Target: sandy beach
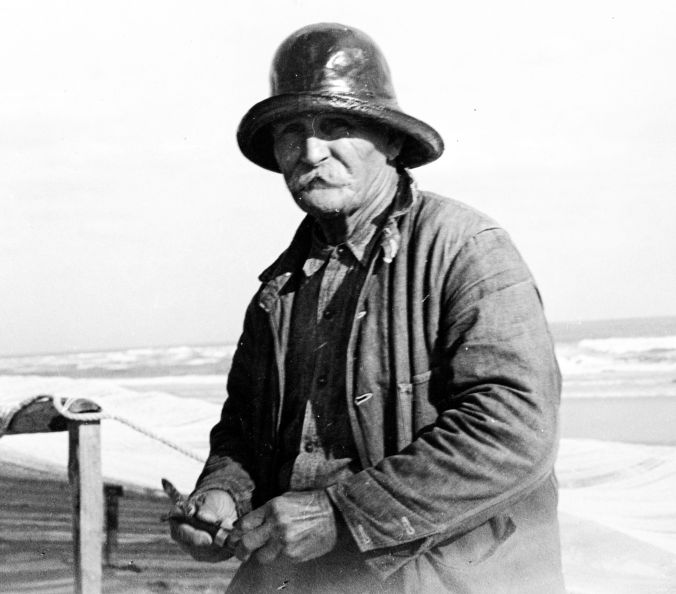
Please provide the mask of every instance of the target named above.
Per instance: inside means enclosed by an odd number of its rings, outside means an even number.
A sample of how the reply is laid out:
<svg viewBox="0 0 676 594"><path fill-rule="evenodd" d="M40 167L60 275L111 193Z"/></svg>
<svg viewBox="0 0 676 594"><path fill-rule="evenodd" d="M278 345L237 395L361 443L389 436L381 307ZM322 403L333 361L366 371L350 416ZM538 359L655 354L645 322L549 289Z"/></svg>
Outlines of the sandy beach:
<svg viewBox="0 0 676 594"><path fill-rule="evenodd" d="M20 461L4 459L0 467L0 554L0 593L71 593L73 586L70 492L64 470L37 470ZM180 593L197 592L207 594L223 592L237 567L236 560L214 565L195 562L182 552L169 538L166 525L158 520L169 504L160 493L142 489L128 490L120 500L119 546L116 556L103 572L103 591L107 593ZM572 594L671 594L676 584L676 556L660 548L641 541L601 524L561 511L560 516L564 569L568 591Z"/></svg>
<svg viewBox="0 0 676 594"><path fill-rule="evenodd" d="M69 594L73 592L73 579L70 492L65 473L34 470L20 463L4 460L0 465L0 562L0 593L22 593ZM103 573L103 591L107 593L222 593L236 569L236 561L215 565L198 563L182 552L169 538L166 524L160 522L160 516L168 509L168 500L160 495L127 489L120 501L119 545L117 555Z"/></svg>

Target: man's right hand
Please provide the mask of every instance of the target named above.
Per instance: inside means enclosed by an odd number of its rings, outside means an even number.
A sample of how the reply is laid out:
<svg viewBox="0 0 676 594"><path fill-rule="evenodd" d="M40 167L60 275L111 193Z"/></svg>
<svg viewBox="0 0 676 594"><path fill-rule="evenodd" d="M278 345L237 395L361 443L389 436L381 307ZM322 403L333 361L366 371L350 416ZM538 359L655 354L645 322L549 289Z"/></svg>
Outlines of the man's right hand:
<svg viewBox="0 0 676 594"><path fill-rule="evenodd" d="M214 540L214 536L198 524L203 523L228 532L232 530L232 526L237 517L235 502L227 492L220 490L210 490L189 499L189 506L192 513L187 517L183 509L179 510L177 514L171 513L169 519L171 536L183 550L190 554L195 560L215 563L229 558L233 555L233 551L223 546L224 538Z"/></svg>

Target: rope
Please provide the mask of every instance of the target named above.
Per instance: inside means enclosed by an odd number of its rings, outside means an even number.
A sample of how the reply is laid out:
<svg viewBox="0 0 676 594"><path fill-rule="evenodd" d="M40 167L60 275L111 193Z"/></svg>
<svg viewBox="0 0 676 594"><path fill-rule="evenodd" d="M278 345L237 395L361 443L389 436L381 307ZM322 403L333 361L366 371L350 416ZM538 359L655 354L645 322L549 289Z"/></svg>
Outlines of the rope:
<svg viewBox="0 0 676 594"><path fill-rule="evenodd" d="M90 422L103 420L105 419L114 420L123 424L143 435L179 452L188 457L204 464L205 458L146 428L141 426L130 420L119 415L102 411L98 412L74 412L69 410L70 408L77 399L71 397L62 402L60 398L54 396L53 401L54 406L59 414L67 419L82 422Z"/></svg>

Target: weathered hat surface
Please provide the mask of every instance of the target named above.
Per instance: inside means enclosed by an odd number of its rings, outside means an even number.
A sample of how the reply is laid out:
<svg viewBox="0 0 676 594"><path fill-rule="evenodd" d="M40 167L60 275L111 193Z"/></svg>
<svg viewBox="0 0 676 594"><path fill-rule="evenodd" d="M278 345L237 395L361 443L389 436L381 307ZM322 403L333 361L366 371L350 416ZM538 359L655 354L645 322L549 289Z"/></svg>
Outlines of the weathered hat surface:
<svg viewBox="0 0 676 594"><path fill-rule="evenodd" d="M369 36L354 28L334 23L320 23L307 26L295 32L282 43L275 54L270 72L271 92L270 97L254 105L242 119L237 134L238 144L243 154L254 163L269 170L280 172L273 153L271 124L302 113L346 113L403 133L405 139L398 159L402 166L412 168L428 163L438 158L443 152L443 142L439 134L429 125L401 111L397 102L388 65L381 51Z"/></svg>

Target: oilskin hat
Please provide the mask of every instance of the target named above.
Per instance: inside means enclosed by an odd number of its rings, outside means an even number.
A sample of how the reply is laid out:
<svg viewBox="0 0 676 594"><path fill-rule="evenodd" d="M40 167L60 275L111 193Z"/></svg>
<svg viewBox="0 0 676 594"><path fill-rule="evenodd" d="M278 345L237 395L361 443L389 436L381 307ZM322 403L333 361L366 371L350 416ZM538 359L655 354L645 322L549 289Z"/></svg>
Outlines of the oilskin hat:
<svg viewBox="0 0 676 594"><path fill-rule="evenodd" d="M243 118L238 128L237 139L242 153L255 164L272 171L280 172L273 153L271 125L284 119L304 113L342 113L358 117L378 126L382 125L403 134L404 140L398 161L403 167L412 168L434 161L441 155L444 147L440 135L429 125L401 111L396 100L389 68L381 51L369 36L354 28L334 23L319 23L304 27L289 36L279 47L274 57L270 74L271 96L253 106Z"/></svg>

